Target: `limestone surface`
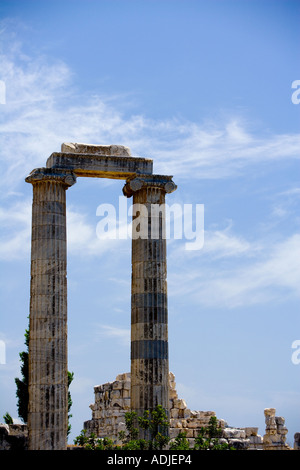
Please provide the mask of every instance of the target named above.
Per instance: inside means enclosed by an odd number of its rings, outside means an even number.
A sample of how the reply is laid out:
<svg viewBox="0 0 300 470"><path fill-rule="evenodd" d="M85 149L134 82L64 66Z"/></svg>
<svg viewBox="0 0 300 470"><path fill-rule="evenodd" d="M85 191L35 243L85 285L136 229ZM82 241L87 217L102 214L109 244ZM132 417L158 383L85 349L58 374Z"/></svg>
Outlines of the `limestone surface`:
<svg viewBox="0 0 300 470"><path fill-rule="evenodd" d="M92 432L99 438L108 437L118 444L120 443L118 435L120 431L125 431L125 413L131 410L131 400L130 396L131 384L131 373L124 373L117 376L115 381L96 386L94 387L95 399L95 403L90 405L92 412L92 419L84 422L84 428L89 436ZM169 371L169 414L170 420L169 437L174 440L180 432L185 432L191 447L195 444L195 439L198 435L202 427L207 427L211 418L216 416L215 411L197 411L189 409L184 399L178 397L176 386L175 377L173 373ZM218 419L218 423L222 430L222 437L220 442L224 442L235 448L240 450L263 449L263 437L257 434L258 428L249 427L243 428L237 428L231 427L222 419Z"/></svg>
<svg viewBox="0 0 300 470"><path fill-rule="evenodd" d="M131 152L129 148L122 145L94 145L82 143L61 143L61 153L70 153L89 154L105 156L131 157Z"/></svg>

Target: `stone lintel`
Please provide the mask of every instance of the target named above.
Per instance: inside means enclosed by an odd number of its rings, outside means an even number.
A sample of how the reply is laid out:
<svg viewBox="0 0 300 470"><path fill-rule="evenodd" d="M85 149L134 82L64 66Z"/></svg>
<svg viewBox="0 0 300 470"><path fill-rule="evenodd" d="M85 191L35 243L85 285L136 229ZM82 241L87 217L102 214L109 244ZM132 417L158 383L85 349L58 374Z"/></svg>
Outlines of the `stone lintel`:
<svg viewBox="0 0 300 470"><path fill-rule="evenodd" d="M115 155L102 155L95 153L82 153L60 152L56 152L51 154L46 163L47 168L56 168L72 170L77 177L91 177L117 179L128 179L140 174L144 174L151 175L153 170L153 160L146 158Z"/></svg>

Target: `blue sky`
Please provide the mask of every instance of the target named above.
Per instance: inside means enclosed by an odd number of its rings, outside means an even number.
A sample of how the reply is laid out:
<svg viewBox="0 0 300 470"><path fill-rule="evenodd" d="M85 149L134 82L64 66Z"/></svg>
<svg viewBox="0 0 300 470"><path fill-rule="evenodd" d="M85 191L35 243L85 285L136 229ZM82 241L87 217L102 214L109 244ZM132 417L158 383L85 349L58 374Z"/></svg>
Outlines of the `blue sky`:
<svg viewBox="0 0 300 470"><path fill-rule="evenodd" d="M20 376L19 352L24 349L24 336L29 308L30 238L32 187L23 181L32 168L43 167L50 153L60 150L61 142L85 142L97 144L119 144L129 146L133 155L153 158L155 173L172 175L179 189L168 197L169 204L204 204L205 238L203 250L186 251L185 240L168 240L168 274L170 370L175 374L178 392L191 409L215 411L232 426L259 426L259 434L264 434L264 407L275 407L278 415L285 417L291 444L295 432L299 432L300 365L292 362L292 342L299 340L300 230L299 205L300 106L292 102L292 82L300 79L299 41L300 4L296 1L163 0L59 1L2 1L0 5L0 81L5 84L5 101L0 99L1 159L0 215L1 301L0 341L5 344L6 360L0 367L0 416L8 411L17 419L14 377ZM130 240L99 240L96 234L98 205L111 202L117 209L124 182L80 178L68 192L68 262L69 368L76 374L71 389L73 401L72 438L80 433L84 421L92 418L89 404L94 401L93 386L115 379L116 375L130 370Z"/></svg>

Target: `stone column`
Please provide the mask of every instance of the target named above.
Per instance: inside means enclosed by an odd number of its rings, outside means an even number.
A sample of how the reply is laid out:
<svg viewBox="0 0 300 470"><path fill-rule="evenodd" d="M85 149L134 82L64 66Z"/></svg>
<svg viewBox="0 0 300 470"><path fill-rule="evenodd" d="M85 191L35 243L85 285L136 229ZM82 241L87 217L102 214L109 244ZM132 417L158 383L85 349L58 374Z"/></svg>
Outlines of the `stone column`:
<svg viewBox="0 0 300 470"><path fill-rule="evenodd" d="M176 185L172 182L172 177L155 175L147 176L141 175L131 180L128 180L123 190L124 194L128 197L133 196L132 266L131 311L131 409L141 416L145 410L151 411L158 405L162 405L169 415L169 371L168 348L168 315L167 292L167 267L164 206L165 202L165 194L175 191Z"/></svg>
<svg viewBox="0 0 300 470"><path fill-rule="evenodd" d="M28 414L29 450L66 450L67 440L68 381L67 372L67 285L66 272L67 258L66 235L66 189L75 183L76 179L71 171L41 168L32 171L25 181L33 185L32 228L30 308L29 369L29 405Z"/></svg>

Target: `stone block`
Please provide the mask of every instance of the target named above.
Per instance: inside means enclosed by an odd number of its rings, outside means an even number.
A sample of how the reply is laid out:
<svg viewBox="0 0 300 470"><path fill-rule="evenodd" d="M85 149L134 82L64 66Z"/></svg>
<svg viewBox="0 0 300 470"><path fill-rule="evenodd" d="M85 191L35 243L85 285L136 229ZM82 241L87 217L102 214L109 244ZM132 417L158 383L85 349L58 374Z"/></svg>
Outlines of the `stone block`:
<svg viewBox="0 0 300 470"><path fill-rule="evenodd" d="M247 438L251 436L257 436L258 430L258 428L256 427L247 427L243 428L245 430L246 436Z"/></svg>
<svg viewBox="0 0 300 470"><path fill-rule="evenodd" d="M185 428L184 431L186 433L186 437L188 438L192 438L196 437L194 435L194 431L193 429Z"/></svg>
<svg viewBox="0 0 300 470"><path fill-rule="evenodd" d="M233 438L228 440L229 445L233 447L237 450L246 450L249 448L250 444L250 443L249 439L241 439Z"/></svg>
<svg viewBox="0 0 300 470"><path fill-rule="evenodd" d="M182 420L174 418L171 418L170 421L170 427L173 428L182 428Z"/></svg>
<svg viewBox="0 0 300 470"><path fill-rule="evenodd" d="M200 417L201 418L206 418L210 419L211 417L215 417L216 415L217 414L213 411L199 411Z"/></svg>
<svg viewBox="0 0 300 470"><path fill-rule="evenodd" d="M46 163L47 169L60 169L71 170L77 177L92 177L118 179L125 179L140 174L147 175L151 175L153 171L153 162L151 159L127 156L103 155L88 153L87 154L72 152L55 152L51 154Z"/></svg>
<svg viewBox="0 0 300 470"><path fill-rule="evenodd" d="M61 143L61 152L64 153L89 154L105 156L110 156L129 157L131 156L131 152L129 148L122 145L94 145L82 143Z"/></svg>
<svg viewBox="0 0 300 470"><path fill-rule="evenodd" d="M127 381L124 381L123 385L123 389L126 390L130 391L131 385L131 381L129 380L125 380Z"/></svg>
<svg viewBox="0 0 300 470"><path fill-rule="evenodd" d="M112 389L115 390L121 390L123 387L123 382L121 381L115 381L114 383L113 381Z"/></svg>
<svg viewBox="0 0 300 470"><path fill-rule="evenodd" d="M170 410L170 414L171 418L178 418L179 410L175 408L174 408Z"/></svg>
<svg viewBox="0 0 300 470"><path fill-rule="evenodd" d="M176 438L181 431L181 429L179 428L170 428L169 432L169 436L171 440L172 439Z"/></svg>
<svg viewBox="0 0 300 470"><path fill-rule="evenodd" d="M294 434L294 450L300 450L300 432L299 434L298 432Z"/></svg>
<svg viewBox="0 0 300 470"><path fill-rule="evenodd" d="M197 420L195 419L187 419L187 427L193 429L199 428L199 424Z"/></svg>
<svg viewBox="0 0 300 470"><path fill-rule="evenodd" d="M261 444L263 443L263 439L262 436L258 435L252 435L248 437L249 440L251 444L257 444L255 445Z"/></svg>
<svg viewBox="0 0 300 470"><path fill-rule="evenodd" d="M187 408L187 405L184 399L174 399L174 408L177 408L182 410L183 409Z"/></svg>
<svg viewBox="0 0 300 470"><path fill-rule="evenodd" d="M125 398L130 398L130 390L126 389L123 389L122 392L122 397Z"/></svg>
<svg viewBox="0 0 300 470"><path fill-rule="evenodd" d="M228 439L229 438L242 439L240 438L245 439L246 437L246 433L244 429L232 428L225 428L223 431L223 436Z"/></svg>
<svg viewBox="0 0 300 470"><path fill-rule="evenodd" d="M112 390L111 393L110 398L113 399L117 399L121 398L121 391L118 389L114 390Z"/></svg>

